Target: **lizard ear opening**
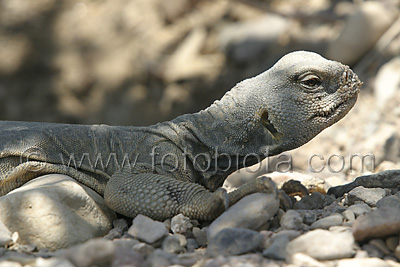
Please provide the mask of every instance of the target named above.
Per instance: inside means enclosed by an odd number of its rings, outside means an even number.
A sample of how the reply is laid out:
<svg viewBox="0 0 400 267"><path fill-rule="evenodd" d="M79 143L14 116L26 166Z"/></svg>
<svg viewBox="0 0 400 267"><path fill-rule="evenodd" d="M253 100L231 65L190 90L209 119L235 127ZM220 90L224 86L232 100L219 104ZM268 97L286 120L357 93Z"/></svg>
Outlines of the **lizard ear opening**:
<svg viewBox="0 0 400 267"><path fill-rule="evenodd" d="M282 138L282 134L276 129L272 123L268 118L269 116L267 111L264 111L261 116L262 122L263 124L269 132L274 139L278 141Z"/></svg>

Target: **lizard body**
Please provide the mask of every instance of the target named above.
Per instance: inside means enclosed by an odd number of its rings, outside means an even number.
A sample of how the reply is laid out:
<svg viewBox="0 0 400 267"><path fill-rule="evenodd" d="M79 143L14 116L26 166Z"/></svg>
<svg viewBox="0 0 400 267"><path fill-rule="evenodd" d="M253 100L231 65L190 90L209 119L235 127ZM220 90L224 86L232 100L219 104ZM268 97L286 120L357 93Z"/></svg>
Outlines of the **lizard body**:
<svg viewBox="0 0 400 267"><path fill-rule="evenodd" d="M269 179L263 178L252 181L229 193L220 188L227 176L236 170L254 164L265 158L303 145L324 129L343 118L355 104L361 83L357 77L348 67L337 62L327 60L317 54L303 51L290 53L277 62L273 67L257 76L240 82L220 100L216 101L208 108L197 113L182 115L173 120L146 127L130 127L99 125L80 125L0 121L0 196L5 194L38 176L50 173L66 174L103 195L108 205L114 210L131 218L140 213L159 220L165 219L179 213L198 219L214 219L229 205L234 203L249 193L273 190Z"/></svg>

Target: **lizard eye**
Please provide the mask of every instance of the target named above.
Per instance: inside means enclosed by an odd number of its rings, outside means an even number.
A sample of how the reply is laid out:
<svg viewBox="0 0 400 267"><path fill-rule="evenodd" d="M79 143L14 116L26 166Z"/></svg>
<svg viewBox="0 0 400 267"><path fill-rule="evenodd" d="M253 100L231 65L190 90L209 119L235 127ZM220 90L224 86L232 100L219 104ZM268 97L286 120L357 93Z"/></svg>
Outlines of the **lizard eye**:
<svg viewBox="0 0 400 267"><path fill-rule="evenodd" d="M318 88L322 83L321 79L318 76L309 74L310 75L303 76L305 77L300 77L299 81L302 86L309 90L314 90Z"/></svg>

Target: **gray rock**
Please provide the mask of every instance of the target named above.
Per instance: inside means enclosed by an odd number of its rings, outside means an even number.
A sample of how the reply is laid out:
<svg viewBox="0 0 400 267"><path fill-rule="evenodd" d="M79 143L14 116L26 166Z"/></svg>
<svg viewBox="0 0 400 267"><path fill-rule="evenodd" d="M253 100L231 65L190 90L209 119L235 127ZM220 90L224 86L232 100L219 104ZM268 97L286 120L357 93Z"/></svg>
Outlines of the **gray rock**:
<svg viewBox="0 0 400 267"><path fill-rule="evenodd" d="M353 224L353 234L356 241L362 241L373 238L378 238L385 237L391 235L398 234L400 231L400 209L396 208L388 207L381 207L367 214L358 217Z"/></svg>
<svg viewBox="0 0 400 267"><path fill-rule="evenodd" d="M265 224L278 212L279 206L279 200L275 194L256 193L245 197L231 207L214 221L209 227L207 235L209 240L217 234L220 230L227 228L246 228L255 230L259 230Z"/></svg>
<svg viewBox="0 0 400 267"><path fill-rule="evenodd" d="M343 224L343 216L339 214L333 214L331 215L316 221L309 227L312 229L327 229L331 227L332 226L339 226Z"/></svg>
<svg viewBox="0 0 400 267"><path fill-rule="evenodd" d="M367 252L369 258L370 257L383 258L384 254L383 252L379 250L376 246L369 244L364 244L362 247L363 250Z"/></svg>
<svg viewBox="0 0 400 267"><path fill-rule="evenodd" d="M202 247L206 246L207 242L207 237L208 227L204 227L200 229L201 228L195 227L193 227L192 232L198 244Z"/></svg>
<svg viewBox="0 0 400 267"><path fill-rule="evenodd" d="M303 253L314 258L318 260L330 260L339 259L343 258L350 257L354 254L354 247L355 245L353 235L349 232L337 232L333 233L329 231L317 229L300 236L289 242L287 246L287 261L292 262L294 261L290 258L297 253Z"/></svg>
<svg viewBox="0 0 400 267"><path fill-rule="evenodd" d="M160 249L155 249L153 253L148 256L143 266L163 266L180 265L180 262L178 257L176 254L172 254Z"/></svg>
<svg viewBox="0 0 400 267"><path fill-rule="evenodd" d="M383 3L374 1L366 1L360 4L356 12L349 17L345 24L341 33L337 39L330 44L327 50L327 57L350 65L355 63L362 57L364 53L368 51L391 24L394 18L394 12L385 6Z"/></svg>
<svg viewBox="0 0 400 267"><path fill-rule="evenodd" d="M282 34L287 30L290 25L289 21L283 17L272 14L266 14L265 16L250 21L235 23L224 28L221 32L219 37L219 41L221 49L226 51L228 55L234 60L241 63L250 62L254 60L267 48L274 45Z"/></svg>
<svg viewBox="0 0 400 267"><path fill-rule="evenodd" d="M162 222L155 221L148 217L140 214L135 217L132 223L132 226L129 228L128 233L133 236L144 242L151 244L159 240L168 234L168 230Z"/></svg>
<svg viewBox="0 0 400 267"><path fill-rule="evenodd" d="M369 205L369 206L374 207L376 206L377 202L387 195L387 191L385 189L379 188L366 188L362 186L358 186L350 191L346 197L345 202L345 204L350 205L355 204L355 202L360 201L364 202Z"/></svg>
<svg viewBox="0 0 400 267"><path fill-rule="evenodd" d="M291 230L299 230L303 229L303 220L301 216L297 211L293 210L288 210L282 217L280 221L280 226L281 224L282 229Z"/></svg>
<svg viewBox="0 0 400 267"><path fill-rule="evenodd" d="M391 266L384 261L384 260L377 258L355 258L353 259L343 259L338 261L336 267L388 267Z"/></svg>
<svg viewBox="0 0 400 267"><path fill-rule="evenodd" d="M162 249L167 252L172 253L180 253L185 252L185 248L187 244L187 241L185 236L180 234L173 234L175 235L170 235L165 238L162 243Z"/></svg>
<svg viewBox="0 0 400 267"><path fill-rule="evenodd" d="M289 240L292 240L297 237L301 235L301 232L293 230L282 230L276 233L271 236L271 239L274 240L281 237L281 236L285 236L288 237Z"/></svg>
<svg viewBox="0 0 400 267"><path fill-rule="evenodd" d="M374 246L382 252L383 254L388 255L390 252L389 248L386 245L384 240L380 239L373 239L369 241L369 244Z"/></svg>
<svg viewBox="0 0 400 267"><path fill-rule="evenodd" d="M130 266L143 266L144 258L142 255L137 252L133 251L131 248L123 247L115 250L115 252L112 263L111 267Z"/></svg>
<svg viewBox="0 0 400 267"><path fill-rule="evenodd" d="M285 260L286 258L286 247L290 240L289 240L288 236L284 235L275 238L272 243L268 248L263 251L263 256L271 259L278 260Z"/></svg>
<svg viewBox="0 0 400 267"><path fill-rule="evenodd" d="M263 240L262 235L255 231L249 229L241 228L227 228L220 231L214 236L209 241L207 251L207 255L211 256L224 255L236 255L243 254L248 252L253 251L259 248Z"/></svg>
<svg viewBox="0 0 400 267"><path fill-rule="evenodd" d="M400 183L400 170L395 169L393 170L388 170L373 174L357 177L353 182L343 185L332 187L328 190L328 194L332 194L339 197L359 186L362 186L368 188L397 188ZM395 128L389 127L391 130Z"/></svg>
<svg viewBox="0 0 400 267"><path fill-rule="evenodd" d="M385 241L386 245L390 251L394 252L396 248L399 244L399 239L400 239L398 235L394 235L396 236L391 236L387 238L386 239Z"/></svg>
<svg viewBox="0 0 400 267"><path fill-rule="evenodd" d="M309 211L308 211L302 214L303 222L308 225L310 225L316 221L317 217L317 216L316 212L315 212L311 210Z"/></svg>
<svg viewBox="0 0 400 267"><path fill-rule="evenodd" d="M199 245L197 241L195 240L197 239L189 238L187 240L187 251L190 252L194 252L195 250L195 249L199 248Z"/></svg>
<svg viewBox="0 0 400 267"><path fill-rule="evenodd" d="M346 210L342 213L342 214L345 221L344 225L352 225L354 221L356 218L356 216L353 211L352 211L348 209Z"/></svg>
<svg viewBox="0 0 400 267"><path fill-rule="evenodd" d="M177 214L179 215L174 216L171 221L171 229L173 233L178 234L184 234L188 232L193 226L191 222L190 218L186 217L182 214Z"/></svg>
<svg viewBox="0 0 400 267"><path fill-rule="evenodd" d="M245 254L247 255L233 256L220 256L207 260L204 265L200 265L206 267L229 266L244 266L242 267L249 266L247 267L258 266L278 267L281 266L277 263L274 263L273 261L265 259L261 254Z"/></svg>
<svg viewBox="0 0 400 267"><path fill-rule="evenodd" d="M97 266L102 267L111 266L112 263L115 256L116 250L115 246L113 242L109 240L101 239L97 238L88 241L83 244L72 247L65 251L63 256L65 257L77 266L82 267Z"/></svg>
<svg viewBox="0 0 400 267"><path fill-rule="evenodd" d="M387 196L381 199L376 203L376 207L380 208L381 207L388 207L399 208L400 210L400 199L398 197L392 196Z"/></svg>
<svg viewBox="0 0 400 267"><path fill-rule="evenodd" d="M311 195L303 197L302 199L294 204L293 209L300 210L308 210L321 209L329 205L335 201L335 198L329 195L325 195L321 193L317 192L313 192Z"/></svg>
<svg viewBox="0 0 400 267"><path fill-rule="evenodd" d="M357 217L364 214L368 213L372 211L371 207L364 203L358 203L360 204L355 204L351 206L346 210L348 210L352 211L355 215Z"/></svg>
<svg viewBox="0 0 400 267"><path fill-rule="evenodd" d="M131 248L135 251L145 256L147 256L154 252L154 247L146 243L140 243L135 245Z"/></svg>
<svg viewBox="0 0 400 267"><path fill-rule="evenodd" d="M0 218L11 232L19 232L19 244L34 244L39 248L46 248L53 250L70 246L96 237L103 236L112 228L112 222L116 217L115 213L108 208L103 198L92 190L85 186L80 184L68 176L56 174L50 174L32 180L21 187L0 198Z"/></svg>
<svg viewBox="0 0 400 267"><path fill-rule="evenodd" d="M113 240L113 244L118 247L128 248L131 249L137 245L142 243L139 241L135 239L127 239L123 238L121 239L117 239Z"/></svg>

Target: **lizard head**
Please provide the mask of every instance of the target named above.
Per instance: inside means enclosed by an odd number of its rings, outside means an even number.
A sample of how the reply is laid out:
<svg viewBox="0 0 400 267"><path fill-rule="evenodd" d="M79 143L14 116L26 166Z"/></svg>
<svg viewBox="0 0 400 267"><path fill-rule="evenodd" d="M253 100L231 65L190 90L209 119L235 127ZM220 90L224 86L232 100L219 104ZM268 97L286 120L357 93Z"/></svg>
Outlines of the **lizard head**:
<svg viewBox="0 0 400 267"><path fill-rule="evenodd" d="M328 60L317 54L310 52L301 51L288 54L281 59L269 70L257 76L268 81L265 102L259 104L262 108L258 111L262 123L277 145L285 150L295 148L309 141L320 132L343 118L355 104L362 83L357 76L349 67L338 62Z"/></svg>

